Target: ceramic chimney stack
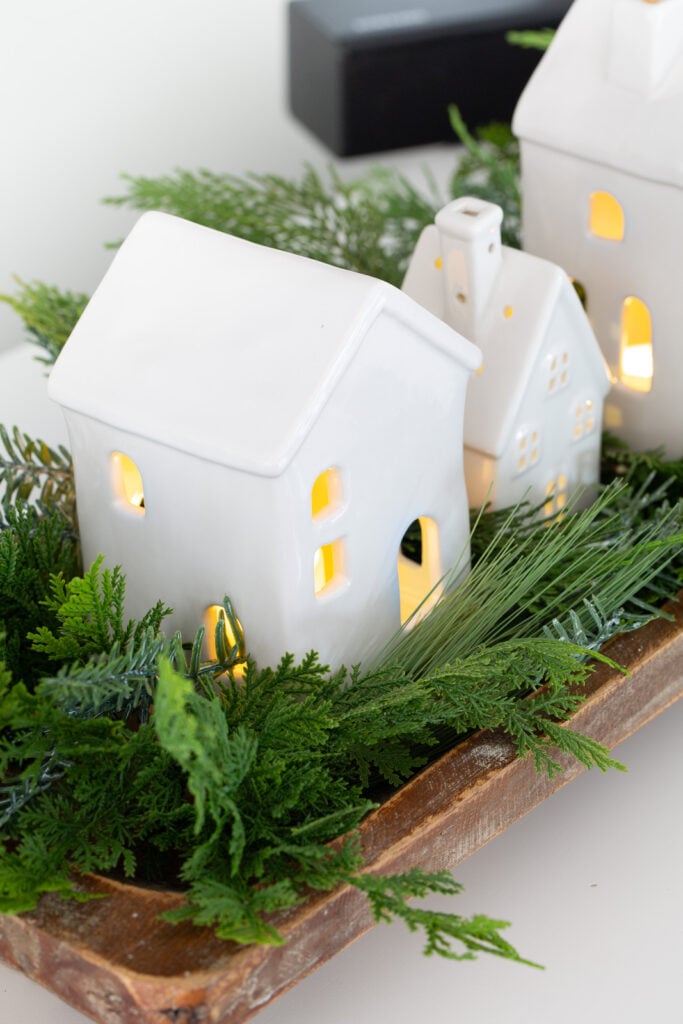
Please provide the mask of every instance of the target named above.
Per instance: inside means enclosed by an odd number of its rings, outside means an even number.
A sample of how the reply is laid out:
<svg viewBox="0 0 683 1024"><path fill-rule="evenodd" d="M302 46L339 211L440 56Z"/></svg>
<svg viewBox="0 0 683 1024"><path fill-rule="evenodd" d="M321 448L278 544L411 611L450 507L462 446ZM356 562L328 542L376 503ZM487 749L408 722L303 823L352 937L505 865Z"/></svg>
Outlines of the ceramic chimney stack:
<svg viewBox="0 0 683 1024"><path fill-rule="evenodd" d="M683 2L679 0L615 0L613 8L607 73L609 81L615 85L633 92L648 96L665 84L666 78L683 56Z"/></svg>
<svg viewBox="0 0 683 1024"><path fill-rule="evenodd" d="M448 324L471 341L476 342L479 326L501 266L501 233L502 211L500 207L482 200L466 197L451 202L438 213L435 220L439 232L446 289L446 317Z"/></svg>

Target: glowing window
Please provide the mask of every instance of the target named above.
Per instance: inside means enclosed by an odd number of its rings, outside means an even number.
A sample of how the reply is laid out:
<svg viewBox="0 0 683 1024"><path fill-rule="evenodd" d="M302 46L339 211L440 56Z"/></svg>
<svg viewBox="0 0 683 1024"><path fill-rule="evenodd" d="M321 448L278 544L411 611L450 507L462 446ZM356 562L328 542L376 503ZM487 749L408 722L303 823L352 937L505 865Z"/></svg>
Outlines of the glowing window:
<svg viewBox="0 0 683 1024"><path fill-rule="evenodd" d="M238 658L246 659L246 651L244 633L240 622L235 616L232 620L228 617L224 605L211 605L206 610L204 616L206 655L210 661L225 662L230 658L236 648ZM242 678L246 665L242 663L231 669L233 676L238 679Z"/></svg>
<svg viewBox="0 0 683 1024"><path fill-rule="evenodd" d="M400 612L401 624L413 617L413 624L422 619L438 600L440 589L437 585L443 576L440 553L439 532L438 526L432 518L424 516L414 521L406 532L401 542L398 557L398 573L400 597Z"/></svg>
<svg viewBox="0 0 683 1024"><path fill-rule="evenodd" d="M516 466L518 474L523 472L535 465L538 461L539 457L539 433L537 429L532 429L528 427L522 427L516 434Z"/></svg>
<svg viewBox="0 0 683 1024"><path fill-rule="evenodd" d="M545 500L543 508L544 516L549 517L561 513L565 506L567 501L567 477L563 474L558 474L558 476L550 480L547 485L545 493Z"/></svg>
<svg viewBox="0 0 683 1024"><path fill-rule="evenodd" d="M324 594L345 578L345 550L344 543L340 538L320 547L315 551L313 564L314 582L314 592L317 597Z"/></svg>
<svg viewBox="0 0 683 1024"><path fill-rule="evenodd" d="M126 506L140 514L144 514L145 502L142 478L139 469L133 460L122 452L113 452L111 456L113 475L114 488L116 495Z"/></svg>
<svg viewBox="0 0 683 1024"><path fill-rule="evenodd" d="M312 515L314 519L324 518L336 510L341 502L342 490L340 472L335 468L329 468L319 475L314 482L311 494Z"/></svg>
<svg viewBox="0 0 683 1024"><path fill-rule="evenodd" d="M619 379L624 385L638 391L646 392L651 390L654 371L651 316L647 305L638 298L629 295L624 301L622 308L620 342Z"/></svg>
<svg viewBox="0 0 683 1024"><path fill-rule="evenodd" d="M620 241L624 239L625 223L623 208L616 198L608 192L598 191L592 193L590 197L589 227L592 234L597 237L613 241Z"/></svg>
<svg viewBox="0 0 683 1024"><path fill-rule="evenodd" d="M549 356L547 362L548 373L547 384L547 392L550 396L568 384L570 375L569 371L570 357L568 351L563 352Z"/></svg>
<svg viewBox="0 0 683 1024"><path fill-rule="evenodd" d="M595 410L594 403L590 398L577 403L574 408L574 413L572 427L572 434L573 440L578 441L594 432L596 425Z"/></svg>

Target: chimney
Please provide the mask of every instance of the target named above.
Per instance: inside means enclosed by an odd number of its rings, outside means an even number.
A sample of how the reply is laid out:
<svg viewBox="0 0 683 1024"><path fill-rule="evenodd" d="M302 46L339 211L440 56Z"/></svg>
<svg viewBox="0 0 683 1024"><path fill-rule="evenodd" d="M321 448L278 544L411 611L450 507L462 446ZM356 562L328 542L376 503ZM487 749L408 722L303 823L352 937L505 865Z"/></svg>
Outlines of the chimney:
<svg viewBox="0 0 683 1024"><path fill-rule="evenodd" d="M435 219L439 232L446 290L445 318L450 325L470 340L476 343L478 329L496 281L502 258L500 228L503 213L500 207L476 198L464 197L455 200L440 210Z"/></svg>
<svg viewBox="0 0 683 1024"><path fill-rule="evenodd" d="M668 73L680 59L683 46L683 3L679 0L614 0L609 45L607 76L610 82L627 90L648 96L662 85Z"/></svg>

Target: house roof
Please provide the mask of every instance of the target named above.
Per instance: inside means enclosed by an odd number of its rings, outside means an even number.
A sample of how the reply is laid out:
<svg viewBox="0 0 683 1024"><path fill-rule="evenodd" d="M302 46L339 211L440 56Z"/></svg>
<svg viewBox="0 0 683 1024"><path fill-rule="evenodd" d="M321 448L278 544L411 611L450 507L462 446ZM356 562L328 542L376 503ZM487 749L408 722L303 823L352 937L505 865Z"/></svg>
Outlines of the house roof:
<svg viewBox="0 0 683 1024"><path fill-rule="evenodd" d="M495 457L501 456L510 438L538 356L547 337L546 330L556 309L562 302L568 315L576 344L582 348L582 359L595 375L596 386L604 397L609 387L605 365L597 342L577 296L566 274L553 263L508 247L501 247L501 265L475 339L483 357L483 371L473 376L468 386L464 425L464 444ZM431 274L410 273L418 262L423 268L435 268L441 253L438 227L431 225L422 232L404 287L413 298L439 317L445 317L445 292L441 273L435 269Z"/></svg>
<svg viewBox="0 0 683 1024"><path fill-rule="evenodd" d="M268 476L279 475L298 450L377 317L385 313L406 324L427 343L447 353L469 373L480 364L478 349L394 288L375 279L260 246L160 213L147 213L138 221L87 307L58 360L50 379L50 395L62 405L112 426L225 465ZM403 332L397 332L396 365L406 362L400 339Z"/></svg>
<svg viewBox="0 0 683 1024"><path fill-rule="evenodd" d="M683 188L683 135L679 129L683 113L683 0L664 0L654 3L637 0L574 0L550 47L533 74L516 108L512 129L523 140L534 142L648 179Z"/></svg>

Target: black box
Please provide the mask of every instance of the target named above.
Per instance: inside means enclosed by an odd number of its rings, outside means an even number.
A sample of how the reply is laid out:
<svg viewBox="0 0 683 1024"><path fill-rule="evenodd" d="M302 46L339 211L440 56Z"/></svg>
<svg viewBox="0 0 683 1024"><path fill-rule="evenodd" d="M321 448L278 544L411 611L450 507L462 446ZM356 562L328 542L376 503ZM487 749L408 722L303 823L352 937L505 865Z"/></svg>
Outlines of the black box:
<svg viewBox="0 0 683 1024"><path fill-rule="evenodd" d="M453 139L446 108L451 102L458 105L468 126L474 127L495 120L509 120L522 89L541 56L540 51L509 45L504 37L509 30L557 27L572 0L417 0L413 7L408 0L291 0L289 7L289 96L292 113L340 157Z"/></svg>

